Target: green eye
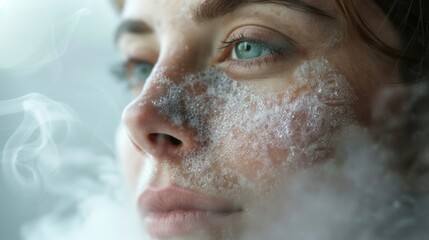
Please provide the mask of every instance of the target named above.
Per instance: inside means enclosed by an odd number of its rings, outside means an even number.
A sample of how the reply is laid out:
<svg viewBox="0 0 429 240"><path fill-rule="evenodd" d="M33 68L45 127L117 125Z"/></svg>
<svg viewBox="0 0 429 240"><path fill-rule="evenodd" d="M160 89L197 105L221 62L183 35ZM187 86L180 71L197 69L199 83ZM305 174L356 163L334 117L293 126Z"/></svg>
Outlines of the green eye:
<svg viewBox="0 0 429 240"><path fill-rule="evenodd" d="M154 65L151 64L146 62L141 62L137 64L136 64L132 71L132 80L134 84L145 82L151 73L154 66Z"/></svg>
<svg viewBox="0 0 429 240"><path fill-rule="evenodd" d="M244 41L240 42L234 47L232 59L251 59L260 57L267 54L268 49L261 44L256 42L248 41Z"/></svg>

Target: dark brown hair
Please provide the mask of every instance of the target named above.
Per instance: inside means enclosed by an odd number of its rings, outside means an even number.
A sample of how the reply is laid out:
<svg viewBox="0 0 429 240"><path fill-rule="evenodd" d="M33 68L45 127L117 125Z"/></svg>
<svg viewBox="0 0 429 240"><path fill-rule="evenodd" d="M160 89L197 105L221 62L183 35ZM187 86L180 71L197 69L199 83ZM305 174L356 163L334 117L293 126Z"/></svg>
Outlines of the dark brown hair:
<svg viewBox="0 0 429 240"><path fill-rule="evenodd" d="M369 28L363 21L355 7L352 0L335 0L345 20L368 45L378 51L388 56L399 60L400 71L404 82L415 82L420 80L429 72L429 61L428 57L429 49L429 1L417 0L374 0L384 12L389 20L394 26L401 45L400 49L396 49L381 41Z"/></svg>

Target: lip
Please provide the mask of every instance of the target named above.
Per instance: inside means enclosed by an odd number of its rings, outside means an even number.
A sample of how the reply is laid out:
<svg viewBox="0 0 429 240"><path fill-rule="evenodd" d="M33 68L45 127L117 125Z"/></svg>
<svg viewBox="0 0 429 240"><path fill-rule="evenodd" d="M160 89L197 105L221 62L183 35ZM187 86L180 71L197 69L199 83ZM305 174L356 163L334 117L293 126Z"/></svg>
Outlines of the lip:
<svg viewBox="0 0 429 240"><path fill-rule="evenodd" d="M139 209L145 221L147 233L154 237L160 238L177 236L189 234L196 231L221 225L232 220L238 216L241 211L241 209L224 200L210 197L206 195L175 187L168 187L160 189L149 189L142 193L138 200Z"/></svg>

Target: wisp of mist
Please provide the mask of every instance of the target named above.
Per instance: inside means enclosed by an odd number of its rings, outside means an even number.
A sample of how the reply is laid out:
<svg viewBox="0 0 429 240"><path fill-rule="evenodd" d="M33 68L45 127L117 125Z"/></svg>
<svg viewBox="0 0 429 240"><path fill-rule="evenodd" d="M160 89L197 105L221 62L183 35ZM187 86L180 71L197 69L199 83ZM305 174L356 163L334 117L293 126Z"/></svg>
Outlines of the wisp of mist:
<svg viewBox="0 0 429 240"><path fill-rule="evenodd" d="M37 220L28 219L21 229L22 239L117 239L125 234L132 240L130 228L130 223L117 219L132 219L128 214L125 190L112 147L107 143L113 140L101 138L85 121L89 118L82 117L67 104L33 91L41 89L46 85L46 93L52 88L56 96L62 95L67 99L68 95L60 93L75 91L75 96L82 96L81 101L86 101L85 92L90 87L93 97L100 97L103 90L84 83L81 90L65 80L64 72L71 68L64 65L73 53L82 59L82 54L72 52L76 47L76 41L85 28L82 24L94 24L93 15L109 17L111 9L108 2L100 0L75 0L67 1L45 0L2 0L0 4L0 53L0 75L4 100L0 100L0 115L3 125L1 153L1 179L13 194L1 196L8 199L19 198L36 209L41 200L48 200L55 203ZM106 34L101 29L96 37L86 34L83 38L90 44ZM90 72L84 72L76 81L87 80L94 76L101 76ZM2 229L0 239L12 233L13 229ZM5 222L16 217L3 215L0 220ZM100 71L107 72L106 69L98 69L97 64L92 64L95 72ZM110 117L119 116L110 107ZM111 19L102 19L103 23L112 22L112 29L114 24ZM19 97L14 97L22 92L32 92ZM17 88L16 78L24 85ZM102 117L103 107L99 107L98 112ZM105 99L104 104L109 105L112 100ZM100 44L92 48L101 48L105 44ZM22 212L15 215L26 215ZM103 102L99 100L93 103ZM114 128L108 130L114 132Z"/></svg>
<svg viewBox="0 0 429 240"><path fill-rule="evenodd" d="M274 239L335 240L348 239L371 240L394 240L398 239L423 240L428 236L429 211L428 190L428 145L426 141L429 131L426 125L429 118L427 111L420 108L418 113L414 110L413 124L419 129L412 138L419 143L408 147L401 148L401 152L386 147L381 140L377 142L369 131L357 126L349 126L343 129L343 134L334 159L322 166L304 170L296 176L297 180L286 187L292 190L292 200L280 194L276 195L278 203L284 203L284 208L269 209L272 206L262 206L260 212L256 211L250 221L256 226L245 233L243 239ZM122 183L118 165L112 155L102 155L85 148L72 135L77 134L91 138L91 133L85 133L71 109L64 104L52 100L39 94L32 94L1 103L1 115L19 113L24 114L22 123L7 142L2 157L3 168L10 185L20 187L24 194L34 194L41 191L46 191L61 197L56 207L39 220L23 227L23 237L30 240L67 239L117 239L125 236L129 239L139 239L139 232L131 206L126 197L125 187ZM408 89L413 96L400 114L411 113L413 108L426 102L428 96L427 85ZM393 169L389 166L400 158L403 150L419 159L404 172ZM399 126L398 119L392 119L394 126ZM299 203L288 206L288 202Z"/></svg>

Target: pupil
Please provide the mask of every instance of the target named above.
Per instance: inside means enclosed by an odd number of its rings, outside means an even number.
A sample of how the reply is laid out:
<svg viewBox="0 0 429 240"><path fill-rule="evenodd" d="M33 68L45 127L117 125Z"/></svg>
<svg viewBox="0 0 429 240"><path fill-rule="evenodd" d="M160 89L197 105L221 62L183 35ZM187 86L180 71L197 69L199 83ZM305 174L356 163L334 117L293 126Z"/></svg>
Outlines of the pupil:
<svg viewBox="0 0 429 240"><path fill-rule="evenodd" d="M252 47L250 43L246 42L243 42L238 46L239 50L247 52L250 52L252 49Z"/></svg>
<svg viewBox="0 0 429 240"><path fill-rule="evenodd" d="M245 51L250 51L252 47L251 46L250 44L246 42L247 43L244 43L245 46L244 47Z"/></svg>
<svg viewBox="0 0 429 240"><path fill-rule="evenodd" d="M261 56L263 52L263 50L257 43L246 41L239 43L234 50L237 58L242 59L249 59L256 58Z"/></svg>

